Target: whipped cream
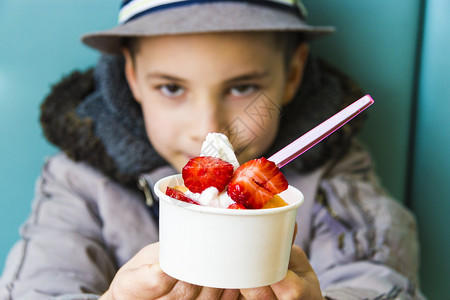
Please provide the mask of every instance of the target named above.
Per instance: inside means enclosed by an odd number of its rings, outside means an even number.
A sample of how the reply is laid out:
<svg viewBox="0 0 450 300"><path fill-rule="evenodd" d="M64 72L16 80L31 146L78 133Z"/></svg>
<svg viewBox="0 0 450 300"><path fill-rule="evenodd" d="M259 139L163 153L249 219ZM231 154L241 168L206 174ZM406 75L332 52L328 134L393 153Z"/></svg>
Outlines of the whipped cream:
<svg viewBox="0 0 450 300"><path fill-rule="evenodd" d="M208 133L205 140L202 145L201 150L200 156L212 156L223 160L228 162L233 165L235 171L240 165L234 152L234 149L232 145L226 135L219 133Z"/></svg>
<svg viewBox="0 0 450 300"><path fill-rule="evenodd" d="M236 203L227 195L226 190L219 194L219 191L214 187L210 187L206 189L201 193L194 193L190 191L186 191L186 196L200 203L200 205L207 206L223 208L228 208L230 205Z"/></svg>

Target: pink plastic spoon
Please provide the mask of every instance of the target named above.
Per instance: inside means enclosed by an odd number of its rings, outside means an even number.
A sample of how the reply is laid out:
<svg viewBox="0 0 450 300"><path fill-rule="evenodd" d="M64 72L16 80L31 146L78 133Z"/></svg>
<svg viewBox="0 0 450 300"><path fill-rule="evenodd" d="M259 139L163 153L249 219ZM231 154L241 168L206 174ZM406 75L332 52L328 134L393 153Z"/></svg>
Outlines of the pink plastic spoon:
<svg viewBox="0 0 450 300"><path fill-rule="evenodd" d="M371 105L374 101L370 95L366 95L348 106L325 121L315 127L276 153L267 159L277 164L276 165L280 168L287 164L294 159L308 150L352 119Z"/></svg>

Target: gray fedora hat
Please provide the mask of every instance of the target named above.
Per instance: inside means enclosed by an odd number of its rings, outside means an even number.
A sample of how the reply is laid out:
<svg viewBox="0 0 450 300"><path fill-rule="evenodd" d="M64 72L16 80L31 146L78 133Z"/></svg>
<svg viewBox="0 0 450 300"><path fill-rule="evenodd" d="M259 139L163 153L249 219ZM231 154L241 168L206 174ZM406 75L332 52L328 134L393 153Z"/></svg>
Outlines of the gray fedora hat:
<svg viewBox="0 0 450 300"><path fill-rule="evenodd" d="M82 36L82 42L91 47L106 53L117 54L121 52L124 38L133 37L217 32L244 31L283 31L298 32L308 41L335 31L333 27L325 26L311 26L305 22L306 11L300 0L249 0L245 1L229 0L124 0L119 11L119 25L111 29L92 33Z"/></svg>

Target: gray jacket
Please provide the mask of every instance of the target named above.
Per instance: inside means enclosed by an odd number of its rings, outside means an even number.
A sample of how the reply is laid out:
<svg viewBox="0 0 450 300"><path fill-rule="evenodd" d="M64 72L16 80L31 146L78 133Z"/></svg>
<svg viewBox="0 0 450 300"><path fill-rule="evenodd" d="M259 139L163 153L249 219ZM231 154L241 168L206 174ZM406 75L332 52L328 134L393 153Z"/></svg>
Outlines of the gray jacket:
<svg viewBox="0 0 450 300"><path fill-rule="evenodd" d="M0 299L47 299L53 297L60 299L95 299L107 289L118 268L147 244L158 241L157 224L145 204L145 192L140 193L123 187L84 163L77 163L60 154L48 159L36 186L36 195L31 216L21 228L22 239L16 244L9 255L0 285ZM319 278L324 295L332 299L423 299L417 288L417 242L415 220L401 205L394 201L381 190L373 174L370 157L360 144L354 143L348 152L313 172L302 176L290 169L283 170L291 185L298 187L305 194L305 202L299 210L297 220L299 227L296 241L306 252ZM164 167L142 176L150 187L160 178L175 172L170 168Z"/></svg>

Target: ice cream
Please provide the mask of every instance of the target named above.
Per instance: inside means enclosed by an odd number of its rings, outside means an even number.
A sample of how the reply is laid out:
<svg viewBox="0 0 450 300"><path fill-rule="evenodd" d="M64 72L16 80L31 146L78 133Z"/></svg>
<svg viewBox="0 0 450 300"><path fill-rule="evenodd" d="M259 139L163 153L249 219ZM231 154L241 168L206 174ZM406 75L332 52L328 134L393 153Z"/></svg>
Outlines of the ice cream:
<svg viewBox="0 0 450 300"><path fill-rule="evenodd" d="M240 166L231 143L225 135L218 133L209 133L202 146L200 156L192 159L185 165L182 171L184 186L167 187L166 195L185 202L206 206L237 209L258 208L271 208L287 205L277 194L287 189L288 185L287 181L276 165L264 158L252 160Z"/></svg>
<svg viewBox="0 0 450 300"><path fill-rule="evenodd" d="M232 145L226 135L219 133L208 133L206 138L202 145L201 150L200 156L210 156L214 157L219 158L233 165L235 171L240 165L236 156L234 152L234 149Z"/></svg>
<svg viewBox="0 0 450 300"><path fill-rule="evenodd" d="M206 189L201 193L193 193L188 190L185 192L186 196L200 203L200 205L216 207L227 208L232 205L236 202L231 199L226 192L219 193L218 189L214 187L210 187Z"/></svg>

